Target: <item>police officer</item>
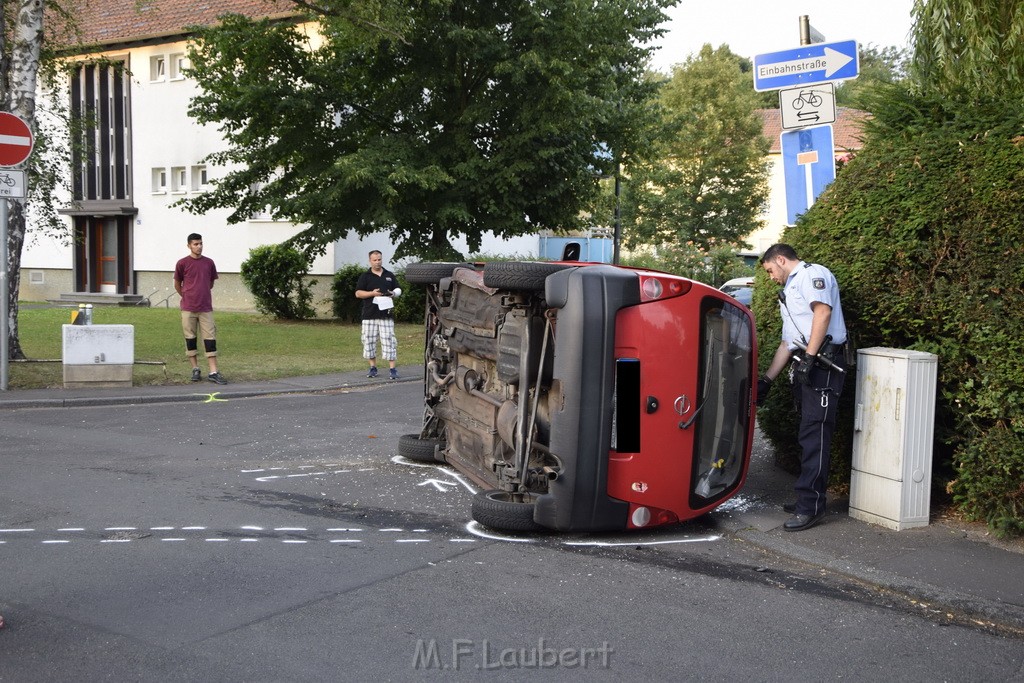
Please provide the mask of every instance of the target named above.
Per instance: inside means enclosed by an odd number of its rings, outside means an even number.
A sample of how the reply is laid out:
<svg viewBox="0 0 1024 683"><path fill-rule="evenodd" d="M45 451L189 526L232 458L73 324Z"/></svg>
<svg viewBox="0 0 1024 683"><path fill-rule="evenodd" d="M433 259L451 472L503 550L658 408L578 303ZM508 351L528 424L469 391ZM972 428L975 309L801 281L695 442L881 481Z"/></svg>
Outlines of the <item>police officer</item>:
<svg viewBox="0 0 1024 683"><path fill-rule="evenodd" d="M757 403L762 405L773 382L792 361L790 373L795 404L800 415L799 442L802 451L800 473L795 486L797 498L795 504L784 505L784 509L794 515L783 524L786 531L798 531L812 527L822 519L825 510L831 443L835 427L839 396L844 384L846 329L837 282L833 274L823 266L802 261L790 245L779 243L764 252L760 262L770 278L783 287L779 297L783 326L781 342L768 369L758 382Z"/></svg>

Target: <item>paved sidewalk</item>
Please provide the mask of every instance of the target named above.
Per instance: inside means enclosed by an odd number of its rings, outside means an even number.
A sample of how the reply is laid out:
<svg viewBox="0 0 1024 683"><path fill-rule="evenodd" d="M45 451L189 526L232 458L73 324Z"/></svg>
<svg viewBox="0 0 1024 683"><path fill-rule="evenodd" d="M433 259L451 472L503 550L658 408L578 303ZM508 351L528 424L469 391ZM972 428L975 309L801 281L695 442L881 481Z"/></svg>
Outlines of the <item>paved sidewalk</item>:
<svg viewBox="0 0 1024 683"><path fill-rule="evenodd" d="M824 522L803 532L784 532L781 525L789 517L780 507L792 498L793 477L774 466L771 448L762 438L756 438L751 472L741 493L713 514L717 523L733 537L769 552L879 588L895 601L911 605L929 616L958 623L974 623L1024 640L1024 541L1000 542L986 534L984 527L934 519L930 526L897 532L849 518L846 499L832 499ZM327 392L391 382L385 378L368 379L363 371L317 376L287 378L273 381L231 383L221 386L205 381L181 385L133 387L126 389L49 389L0 391L0 410L30 409L208 400L212 393L223 399L277 394ZM418 366L399 366L399 382L421 382L422 369Z"/></svg>

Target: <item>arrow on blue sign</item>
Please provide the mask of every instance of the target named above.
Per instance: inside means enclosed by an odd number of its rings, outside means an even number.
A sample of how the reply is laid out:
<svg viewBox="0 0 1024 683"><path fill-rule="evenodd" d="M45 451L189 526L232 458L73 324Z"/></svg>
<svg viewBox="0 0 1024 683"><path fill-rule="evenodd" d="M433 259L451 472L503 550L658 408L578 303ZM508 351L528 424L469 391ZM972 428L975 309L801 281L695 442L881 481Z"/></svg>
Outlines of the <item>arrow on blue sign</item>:
<svg viewBox="0 0 1024 683"><path fill-rule="evenodd" d="M764 91L825 82L856 78L859 72L859 61L856 41L851 40L833 43L810 45L783 51L758 55L754 59L754 86L756 91Z"/></svg>

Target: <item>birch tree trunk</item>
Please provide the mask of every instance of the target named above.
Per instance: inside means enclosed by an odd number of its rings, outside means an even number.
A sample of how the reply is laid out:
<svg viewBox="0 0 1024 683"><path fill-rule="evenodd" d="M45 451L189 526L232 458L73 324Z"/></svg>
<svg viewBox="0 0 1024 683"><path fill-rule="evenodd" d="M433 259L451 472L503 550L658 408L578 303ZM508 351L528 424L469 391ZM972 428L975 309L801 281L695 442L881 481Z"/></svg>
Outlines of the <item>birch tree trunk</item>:
<svg viewBox="0 0 1024 683"><path fill-rule="evenodd" d="M17 1L17 11L13 26L4 26L0 34L0 89L0 107L26 121L33 131L37 130L35 115L37 82L43 38L43 24L45 0L0 0L0 9L6 17L9 3ZM26 213L27 199L8 199L8 214L8 238L6 249L8 272L8 342L9 358L23 358L24 354L20 346L18 332L18 304L20 285L21 255L26 233Z"/></svg>

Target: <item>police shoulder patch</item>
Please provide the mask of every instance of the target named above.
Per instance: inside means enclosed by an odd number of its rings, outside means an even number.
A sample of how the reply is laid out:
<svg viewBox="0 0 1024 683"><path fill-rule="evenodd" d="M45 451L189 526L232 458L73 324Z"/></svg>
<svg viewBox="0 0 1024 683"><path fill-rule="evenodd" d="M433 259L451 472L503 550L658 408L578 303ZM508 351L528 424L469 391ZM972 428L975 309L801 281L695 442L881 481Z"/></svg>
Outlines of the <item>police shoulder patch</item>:
<svg viewBox="0 0 1024 683"><path fill-rule="evenodd" d="M814 288L820 290L824 290L826 285L824 278L812 278L812 284Z"/></svg>

